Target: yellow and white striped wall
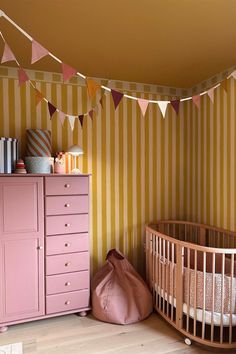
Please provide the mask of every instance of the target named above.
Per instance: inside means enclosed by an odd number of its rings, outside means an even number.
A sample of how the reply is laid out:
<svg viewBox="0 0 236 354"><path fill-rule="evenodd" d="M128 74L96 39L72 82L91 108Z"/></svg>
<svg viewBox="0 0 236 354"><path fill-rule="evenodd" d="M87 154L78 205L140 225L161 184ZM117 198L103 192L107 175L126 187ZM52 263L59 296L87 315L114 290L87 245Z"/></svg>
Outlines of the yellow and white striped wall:
<svg viewBox="0 0 236 354"><path fill-rule="evenodd" d="M67 120L62 127L56 114L51 123L45 101L35 107L35 92L28 83L19 89L16 72L11 68L1 68L0 75L0 135L20 138L22 155L25 148L25 133L27 128L39 128L52 130L53 151L67 150L71 144L79 144L85 153L79 162L82 172L92 174L91 181L91 244L92 270L95 271L103 263L108 250L115 247L125 254L138 270L142 273L144 262L143 242L145 223L162 218L185 219L208 223L218 226L236 230L235 209L236 196L235 179L235 160L236 152L235 135L236 131L235 118L235 82L230 78L227 96L220 87L215 92L215 104L211 103L208 97L201 98L201 109L197 110L191 100L180 104L180 111L178 117L170 106L164 120L157 105L150 104L144 119L136 102L124 98L115 112L111 94L106 95L104 102L104 109L99 108L93 122L87 116L84 120L83 131L77 119L72 133ZM92 104L88 98L86 87L72 80L69 84L62 84L60 74L30 72L31 78L35 80L36 86L56 107L69 114L80 114L88 111ZM144 85L121 82L114 82L113 87L140 97L152 99L175 97L187 94L186 90L176 89L159 89L152 85Z"/></svg>

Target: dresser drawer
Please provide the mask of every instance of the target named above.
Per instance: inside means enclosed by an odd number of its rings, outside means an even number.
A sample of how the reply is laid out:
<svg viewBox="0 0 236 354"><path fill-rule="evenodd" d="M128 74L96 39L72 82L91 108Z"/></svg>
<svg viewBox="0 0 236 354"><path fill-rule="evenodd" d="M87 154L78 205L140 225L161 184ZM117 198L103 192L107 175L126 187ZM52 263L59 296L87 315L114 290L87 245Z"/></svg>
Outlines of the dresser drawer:
<svg viewBox="0 0 236 354"><path fill-rule="evenodd" d="M46 275L50 275L57 274L72 272L84 270L88 270L89 268L89 253L87 252L83 252L79 253L72 253L60 255L48 256L46 258Z"/></svg>
<svg viewBox="0 0 236 354"><path fill-rule="evenodd" d="M50 196L46 197L46 215L54 215L73 214L88 213L88 195L82 195L78 196Z"/></svg>
<svg viewBox="0 0 236 354"><path fill-rule="evenodd" d="M74 233L87 232L88 232L88 214L79 214L81 215L52 216L48 216L46 219L46 235L68 234Z"/></svg>
<svg viewBox="0 0 236 354"><path fill-rule="evenodd" d="M53 313L69 311L75 309L87 308L89 305L89 290L80 290L80 291L64 293L63 294L51 295L46 297L46 314L51 314Z"/></svg>
<svg viewBox="0 0 236 354"><path fill-rule="evenodd" d="M88 194L89 186L89 182L88 184L89 178L86 176L64 177L65 176L57 177L53 176L55 177L46 177L45 180L46 195L69 195L84 194Z"/></svg>
<svg viewBox="0 0 236 354"><path fill-rule="evenodd" d="M89 247L89 243L88 234L86 233L82 233L80 234L67 235L57 236L52 236L46 237L46 254L49 255L53 255L67 253L78 252L87 251Z"/></svg>
<svg viewBox="0 0 236 354"><path fill-rule="evenodd" d="M46 294L48 295L62 293L74 291L76 290L87 289L89 288L89 272L87 271L83 271L79 272L75 272L66 274L55 275L46 277Z"/></svg>

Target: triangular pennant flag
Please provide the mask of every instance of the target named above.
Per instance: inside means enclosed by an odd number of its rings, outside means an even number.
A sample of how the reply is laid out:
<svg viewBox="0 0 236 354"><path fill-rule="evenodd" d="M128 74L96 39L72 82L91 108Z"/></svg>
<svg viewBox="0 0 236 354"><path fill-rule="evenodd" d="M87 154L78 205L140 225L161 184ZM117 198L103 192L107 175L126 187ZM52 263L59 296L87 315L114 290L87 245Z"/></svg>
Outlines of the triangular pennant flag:
<svg viewBox="0 0 236 354"><path fill-rule="evenodd" d="M48 55L49 51L42 46L37 42L34 40L32 40L32 49L31 64L35 63L36 62L45 56Z"/></svg>
<svg viewBox="0 0 236 354"><path fill-rule="evenodd" d="M176 100L174 100L170 101L171 104L177 115L178 115L179 111L180 100L178 99Z"/></svg>
<svg viewBox="0 0 236 354"><path fill-rule="evenodd" d="M92 108L89 112L89 115L92 120L93 120L93 114L94 112Z"/></svg>
<svg viewBox="0 0 236 354"><path fill-rule="evenodd" d="M116 109L124 95L123 93L116 91L112 89L111 88L111 92L115 108Z"/></svg>
<svg viewBox="0 0 236 354"><path fill-rule="evenodd" d="M39 90L35 89L35 98L36 106L43 100L44 96L43 95Z"/></svg>
<svg viewBox="0 0 236 354"><path fill-rule="evenodd" d="M200 108L200 95L194 95L196 96L192 96L192 100L197 107L198 108Z"/></svg>
<svg viewBox="0 0 236 354"><path fill-rule="evenodd" d="M83 123L84 115L80 115L78 116L81 126L82 129L83 127Z"/></svg>
<svg viewBox="0 0 236 354"><path fill-rule="evenodd" d="M231 75L235 80L236 78L236 70L232 72Z"/></svg>
<svg viewBox="0 0 236 354"><path fill-rule="evenodd" d="M89 95L91 98L95 96L97 90L101 88L101 85L97 83L97 82L90 78L86 78L86 82Z"/></svg>
<svg viewBox="0 0 236 354"><path fill-rule="evenodd" d="M5 41L4 49L1 61L1 63L3 63L11 61L16 61L15 55L14 54L7 43Z"/></svg>
<svg viewBox="0 0 236 354"><path fill-rule="evenodd" d="M63 125L64 121L66 117L65 113L64 113L60 111L59 114L59 118L62 125Z"/></svg>
<svg viewBox="0 0 236 354"><path fill-rule="evenodd" d="M221 85L224 89L227 94L228 89L227 84L227 80L228 82L227 78L221 82Z"/></svg>
<svg viewBox="0 0 236 354"><path fill-rule="evenodd" d="M52 117L56 110L57 110L55 106L53 105L48 101L48 108L51 120L52 118Z"/></svg>
<svg viewBox="0 0 236 354"><path fill-rule="evenodd" d="M62 69L63 77L63 81L65 82L67 81L77 73L77 70L64 63L62 63Z"/></svg>
<svg viewBox="0 0 236 354"><path fill-rule="evenodd" d="M20 86L25 83L25 82L29 80L29 78L25 71L23 70L25 69L19 68L18 70L18 74L19 86Z"/></svg>
<svg viewBox="0 0 236 354"><path fill-rule="evenodd" d="M207 92L208 95L211 101L214 102L214 92L215 88L213 87L214 88L210 88Z"/></svg>
<svg viewBox="0 0 236 354"><path fill-rule="evenodd" d="M104 108L103 103L103 96L102 96L99 101L101 105L102 108Z"/></svg>
<svg viewBox="0 0 236 354"><path fill-rule="evenodd" d="M72 132L74 128L75 119L75 116L68 116L69 121Z"/></svg>
<svg viewBox="0 0 236 354"><path fill-rule="evenodd" d="M157 101L159 107L161 111L163 118L165 118L165 115L168 103L170 102L168 101Z"/></svg>
<svg viewBox="0 0 236 354"><path fill-rule="evenodd" d="M149 102L149 101L145 99L139 98L138 101L139 106L141 110L143 116L144 118Z"/></svg>

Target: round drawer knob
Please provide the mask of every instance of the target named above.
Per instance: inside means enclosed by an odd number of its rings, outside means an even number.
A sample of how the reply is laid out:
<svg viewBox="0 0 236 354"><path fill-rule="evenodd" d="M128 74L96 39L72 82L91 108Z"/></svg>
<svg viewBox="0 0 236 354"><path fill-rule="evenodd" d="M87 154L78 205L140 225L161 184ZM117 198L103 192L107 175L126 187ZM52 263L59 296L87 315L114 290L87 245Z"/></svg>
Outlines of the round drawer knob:
<svg viewBox="0 0 236 354"><path fill-rule="evenodd" d="M69 243L65 243L65 247L70 247L72 245Z"/></svg>
<svg viewBox="0 0 236 354"><path fill-rule="evenodd" d="M71 224L70 223L66 223L65 226L66 227L70 227Z"/></svg>
<svg viewBox="0 0 236 354"><path fill-rule="evenodd" d="M70 286L72 284L70 282L66 282L65 285L66 286Z"/></svg>
<svg viewBox="0 0 236 354"><path fill-rule="evenodd" d="M43 248L43 246L38 246L37 248L38 250L42 250Z"/></svg>
<svg viewBox="0 0 236 354"><path fill-rule="evenodd" d="M71 263L70 262L66 262L65 265L67 268Z"/></svg>
<svg viewBox="0 0 236 354"><path fill-rule="evenodd" d="M68 203L66 203L65 206L65 207L69 208L67 207L70 207L70 204Z"/></svg>
<svg viewBox="0 0 236 354"><path fill-rule="evenodd" d="M65 188L69 188L70 186L70 184L65 184L64 186Z"/></svg>
<svg viewBox="0 0 236 354"><path fill-rule="evenodd" d="M72 301L68 300L65 302L65 305L69 305L71 302Z"/></svg>

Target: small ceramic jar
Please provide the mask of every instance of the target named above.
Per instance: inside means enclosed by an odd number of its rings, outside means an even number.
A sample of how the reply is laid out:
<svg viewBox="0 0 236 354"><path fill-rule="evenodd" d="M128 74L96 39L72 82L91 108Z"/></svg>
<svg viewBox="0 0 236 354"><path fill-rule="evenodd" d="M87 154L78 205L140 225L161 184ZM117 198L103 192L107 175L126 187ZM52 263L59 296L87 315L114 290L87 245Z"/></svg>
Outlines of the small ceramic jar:
<svg viewBox="0 0 236 354"><path fill-rule="evenodd" d="M60 174L64 174L65 172L65 164L59 163L60 162L55 162L54 165L54 173Z"/></svg>

